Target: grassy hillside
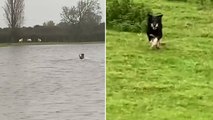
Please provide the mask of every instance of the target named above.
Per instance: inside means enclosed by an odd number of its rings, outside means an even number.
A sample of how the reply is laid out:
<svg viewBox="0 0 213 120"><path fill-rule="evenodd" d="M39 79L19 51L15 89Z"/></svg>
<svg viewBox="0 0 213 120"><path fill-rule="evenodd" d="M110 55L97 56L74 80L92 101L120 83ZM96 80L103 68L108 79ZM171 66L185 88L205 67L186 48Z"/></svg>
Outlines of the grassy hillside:
<svg viewBox="0 0 213 120"><path fill-rule="evenodd" d="M171 2L164 0L145 0L147 5L151 6L154 12L162 12L163 14L164 35L163 40L166 44L161 50L150 50L148 44L146 34L140 34L123 32L119 32L112 30L107 30L107 111L107 120L213 120L213 14L213 10L204 10L200 11L197 9L197 5L183 2Z"/></svg>

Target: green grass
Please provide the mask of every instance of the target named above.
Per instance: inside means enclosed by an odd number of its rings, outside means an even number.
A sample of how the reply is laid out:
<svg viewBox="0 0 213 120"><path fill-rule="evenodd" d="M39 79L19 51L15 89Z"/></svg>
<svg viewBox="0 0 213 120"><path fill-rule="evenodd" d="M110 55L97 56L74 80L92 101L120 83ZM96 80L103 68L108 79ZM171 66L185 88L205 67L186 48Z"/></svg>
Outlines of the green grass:
<svg viewBox="0 0 213 120"><path fill-rule="evenodd" d="M150 50L147 38L145 34L139 35L135 33L121 32L111 30L107 30L107 39L106 44L107 54L107 91L107 120L213 120L213 14L213 10L206 10L200 11L197 9L197 5L193 4L178 2L169 2L165 0L150 0L152 1L145 0L147 5L153 8L154 12L161 12L165 15L163 17L164 33L163 42L167 43L159 50Z"/></svg>

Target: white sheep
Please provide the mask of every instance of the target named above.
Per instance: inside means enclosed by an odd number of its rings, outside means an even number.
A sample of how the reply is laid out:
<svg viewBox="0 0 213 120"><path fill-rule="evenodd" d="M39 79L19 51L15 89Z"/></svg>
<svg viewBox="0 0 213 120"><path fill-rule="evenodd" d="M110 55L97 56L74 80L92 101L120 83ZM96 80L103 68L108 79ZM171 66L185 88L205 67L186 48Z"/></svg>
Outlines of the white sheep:
<svg viewBox="0 0 213 120"><path fill-rule="evenodd" d="M42 41L39 37L38 40L38 42L41 42Z"/></svg>
<svg viewBox="0 0 213 120"><path fill-rule="evenodd" d="M23 42L23 38L22 38L17 41L19 42Z"/></svg>
<svg viewBox="0 0 213 120"><path fill-rule="evenodd" d="M32 39L27 39L27 42L32 42Z"/></svg>

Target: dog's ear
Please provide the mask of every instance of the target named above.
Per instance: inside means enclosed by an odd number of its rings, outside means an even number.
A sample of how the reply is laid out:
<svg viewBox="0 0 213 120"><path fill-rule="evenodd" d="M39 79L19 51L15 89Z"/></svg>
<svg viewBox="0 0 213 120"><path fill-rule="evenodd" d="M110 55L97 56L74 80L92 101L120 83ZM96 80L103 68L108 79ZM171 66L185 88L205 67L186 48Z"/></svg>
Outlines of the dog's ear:
<svg viewBox="0 0 213 120"><path fill-rule="evenodd" d="M163 16L163 14L161 14L156 17L162 18Z"/></svg>
<svg viewBox="0 0 213 120"><path fill-rule="evenodd" d="M157 16L158 19L161 23L162 19L163 14L161 14Z"/></svg>
<svg viewBox="0 0 213 120"><path fill-rule="evenodd" d="M148 16L147 19L148 24L152 21L152 17L154 17L149 13L146 15Z"/></svg>
<svg viewBox="0 0 213 120"><path fill-rule="evenodd" d="M153 15L150 13L148 13L148 22L151 22L153 18Z"/></svg>
<svg viewBox="0 0 213 120"><path fill-rule="evenodd" d="M148 13L148 17L150 18L154 16L150 13Z"/></svg>

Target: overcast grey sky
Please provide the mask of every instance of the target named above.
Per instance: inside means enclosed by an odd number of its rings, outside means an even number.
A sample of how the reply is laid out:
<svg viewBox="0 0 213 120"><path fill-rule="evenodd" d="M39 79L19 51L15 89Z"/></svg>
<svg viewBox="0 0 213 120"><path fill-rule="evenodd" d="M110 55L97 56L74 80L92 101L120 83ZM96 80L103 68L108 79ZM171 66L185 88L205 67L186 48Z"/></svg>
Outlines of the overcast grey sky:
<svg viewBox="0 0 213 120"><path fill-rule="evenodd" d="M61 19L60 14L62 11L62 7L65 6L71 6L76 5L78 0L25 0L25 15L24 26L27 26L42 25L44 21L45 22L51 20L52 20L56 23L59 23ZM4 16L3 17L4 12L2 7L5 5L5 0L0 0L0 27L6 27L6 22ZM105 18L106 14L105 8L106 4L106 0L99 0L101 9L102 9L102 21L105 21L106 17Z"/></svg>

